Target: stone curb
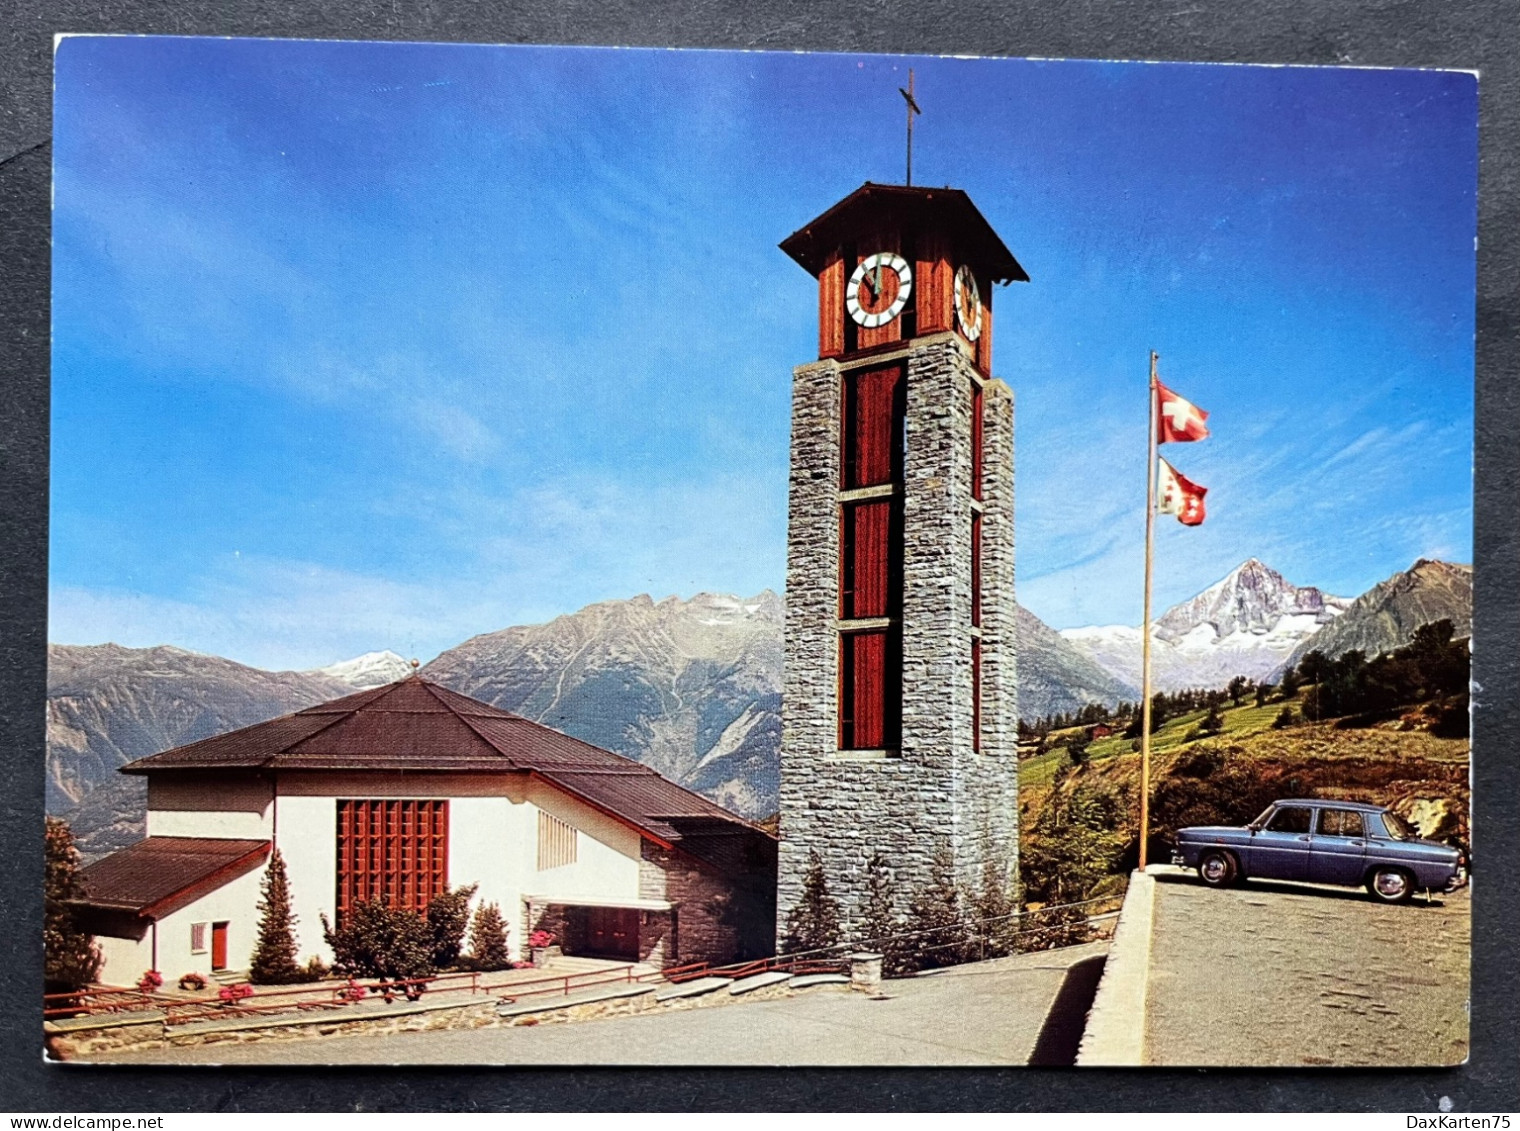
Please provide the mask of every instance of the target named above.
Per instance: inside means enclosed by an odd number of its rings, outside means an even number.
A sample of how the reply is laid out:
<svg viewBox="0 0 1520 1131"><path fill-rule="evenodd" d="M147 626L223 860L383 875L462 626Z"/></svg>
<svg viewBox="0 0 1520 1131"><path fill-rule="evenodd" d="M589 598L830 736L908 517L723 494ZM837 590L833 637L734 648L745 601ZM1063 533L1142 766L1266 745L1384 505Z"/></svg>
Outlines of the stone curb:
<svg viewBox="0 0 1520 1131"><path fill-rule="evenodd" d="M847 975L841 974L820 973L794 976L789 981L790 988L799 989L817 985L850 985L850 979Z"/></svg>
<svg viewBox="0 0 1520 1131"><path fill-rule="evenodd" d="M655 999L661 1002L683 998L704 995L725 987L731 984L731 979L719 977L706 977L686 982L670 985L656 992Z"/></svg>
<svg viewBox="0 0 1520 1131"><path fill-rule="evenodd" d="M1104 970L1086 1025L1076 1062L1080 1066L1138 1066L1143 1064L1146 1002L1154 910L1154 878L1137 870L1131 874L1125 900L1107 956Z"/></svg>
<svg viewBox="0 0 1520 1131"><path fill-rule="evenodd" d="M136 1026L162 1023L167 1015L161 1010L147 1010L104 1015L91 1015L53 1020L45 1020L43 1024L44 1033L61 1034L85 1031L125 1028Z"/></svg>
<svg viewBox="0 0 1520 1131"><path fill-rule="evenodd" d="M790 972L780 971L770 971L737 980L730 984L728 991L730 995L740 995L791 980Z"/></svg>

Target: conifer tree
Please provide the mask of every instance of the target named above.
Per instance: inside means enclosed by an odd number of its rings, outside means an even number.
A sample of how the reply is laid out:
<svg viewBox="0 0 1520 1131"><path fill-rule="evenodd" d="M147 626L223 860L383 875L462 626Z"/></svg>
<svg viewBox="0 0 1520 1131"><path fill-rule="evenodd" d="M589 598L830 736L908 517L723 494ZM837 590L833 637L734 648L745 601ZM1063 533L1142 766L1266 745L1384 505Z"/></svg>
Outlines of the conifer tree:
<svg viewBox="0 0 1520 1131"><path fill-rule="evenodd" d="M911 972L908 949L909 940L903 936L907 929L895 906L893 875L884 857L878 852L866 863L866 894L863 909L860 944L883 954L883 976L894 977Z"/></svg>
<svg viewBox="0 0 1520 1131"><path fill-rule="evenodd" d="M457 963L470 917L468 905L479 886L474 884L444 892L436 896L429 902L426 912L426 919L433 938L433 964L439 968L449 968Z"/></svg>
<svg viewBox="0 0 1520 1131"><path fill-rule="evenodd" d="M916 969L953 965L965 960L968 940L965 908L955 874L953 858L947 849L940 848L932 860L930 884L914 894L909 906L906 926L911 935L907 943L910 964Z"/></svg>
<svg viewBox="0 0 1520 1131"><path fill-rule="evenodd" d="M69 824L60 818L47 817L45 824L44 923L44 975L46 992L68 992L80 989L97 980L103 956L92 936L79 930L68 902L84 895L78 874L79 856Z"/></svg>
<svg viewBox="0 0 1520 1131"><path fill-rule="evenodd" d="M822 862L817 852L813 851L804 881L802 897L788 916L786 931L782 941L782 950L788 953L821 950L835 946L842 941L838 906L828 891Z"/></svg>
<svg viewBox="0 0 1520 1131"><path fill-rule="evenodd" d="M1013 953L1017 936L1018 921L1015 916L1016 906L1006 878L990 855L983 872L981 888L977 893L974 909L976 919L975 932L979 939L978 957L998 957Z"/></svg>
<svg viewBox="0 0 1520 1131"><path fill-rule="evenodd" d="M261 899L257 906L260 913L257 939L250 970L250 981L259 984L286 984L304 980L306 974L297 963L298 948L294 932L297 917L291 912L288 877L283 858L278 848L273 848L261 886Z"/></svg>
<svg viewBox="0 0 1520 1131"><path fill-rule="evenodd" d="M511 962L505 922L496 903L483 903L477 910L471 925L469 939L470 965L473 969L485 971L505 969Z"/></svg>

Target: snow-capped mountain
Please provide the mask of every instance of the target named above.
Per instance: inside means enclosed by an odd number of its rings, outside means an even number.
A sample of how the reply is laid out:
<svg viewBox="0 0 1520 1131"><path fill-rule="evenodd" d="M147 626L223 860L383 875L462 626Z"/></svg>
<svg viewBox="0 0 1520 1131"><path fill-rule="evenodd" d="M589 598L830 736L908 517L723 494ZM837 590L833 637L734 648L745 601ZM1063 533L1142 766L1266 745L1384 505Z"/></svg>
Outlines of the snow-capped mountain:
<svg viewBox="0 0 1520 1131"><path fill-rule="evenodd" d="M1152 638L1152 677L1157 690L1173 691L1188 687L1221 687L1236 675L1263 680L1281 668L1288 656L1305 640L1341 614L1352 602L1311 587L1297 587L1254 557L1194 597L1171 608L1155 622ZM1137 626L1103 626L1062 630L1061 636L1113 676L1134 686L1141 682L1142 633Z"/></svg>
<svg viewBox="0 0 1520 1131"><path fill-rule="evenodd" d="M308 674L321 675L340 680L360 690L381 686L406 677L413 671L412 664L393 651L386 650L366 653L357 657L314 670Z"/></svg>

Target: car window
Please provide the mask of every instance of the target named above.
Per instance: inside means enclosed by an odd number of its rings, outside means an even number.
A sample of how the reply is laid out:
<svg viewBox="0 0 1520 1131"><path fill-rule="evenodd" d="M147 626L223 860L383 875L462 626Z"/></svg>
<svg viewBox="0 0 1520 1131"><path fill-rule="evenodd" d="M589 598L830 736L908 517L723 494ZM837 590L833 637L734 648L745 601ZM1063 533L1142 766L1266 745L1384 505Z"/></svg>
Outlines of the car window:
<svg viewBox="0 0 1520 1131"><path fill-rule="evenodd" d="M1320 811L1319 835L1343 837L1362 837L1364 833L1362 815L1360 811L1327 809Z"/></svg>
<svg viewBox="0 0 1520 1131"><path fill-rule="evenodd" d="M1417 835L1413 829L1396 814L1391 811L1386 811L1380 814L1375 815L1375 820L1379 818L1386 831L1380 834L1396 840L1407 840L1414 839Z"/></svg>
<svg viewBox="0 0 1520 1131"><path fill-rule="evenodd" d="M1309 833L1312 810L1298 807L1283 807L1277 809L1266 827L1270 831L1290 833Z"/></svg>

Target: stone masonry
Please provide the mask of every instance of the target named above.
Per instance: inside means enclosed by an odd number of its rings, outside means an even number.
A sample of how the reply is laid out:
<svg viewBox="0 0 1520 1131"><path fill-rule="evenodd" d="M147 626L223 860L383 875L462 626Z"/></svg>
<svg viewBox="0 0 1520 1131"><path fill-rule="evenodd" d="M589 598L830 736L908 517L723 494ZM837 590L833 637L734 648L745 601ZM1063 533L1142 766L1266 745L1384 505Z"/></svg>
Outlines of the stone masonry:
<svg viewBox="0 0 1520 1131"><path fill-rule="evenodd" d="M985 381L982 586L982 740L980 752L973 750L971 641L972 385L978 377L965 342L955 333L939 333L908 342L902 618L902 742L897 756L853 758L837 750L840 431L841 379L850 366L880 366L888 356L809 363L794 371L780 809L778 937L799 897L812 852L822 858L829 887L847 923L862 915L866 862L880 852L894 875L897 910L905 910L913 891L929 882L935 855L948 852L965 894L980 890L987 868L1011 885L1017 866L1016 750L1017 680L1014 631L1013 396L1007 384Z"/></svg>

